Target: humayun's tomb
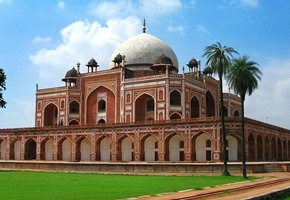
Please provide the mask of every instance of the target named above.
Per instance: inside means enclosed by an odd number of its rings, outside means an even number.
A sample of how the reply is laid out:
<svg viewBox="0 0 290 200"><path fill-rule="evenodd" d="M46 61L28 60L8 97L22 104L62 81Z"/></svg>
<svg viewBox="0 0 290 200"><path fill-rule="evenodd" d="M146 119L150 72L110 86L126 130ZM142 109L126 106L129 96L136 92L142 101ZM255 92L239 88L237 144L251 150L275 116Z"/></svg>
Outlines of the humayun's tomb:
<svg viewBox="0 0 290 200"><path fill-rule="evenodd" d="M143 32L134 36L121 44L108 59L108 70L97 70L99 66L96 60L92 58L85 66L78 64L67 72L63 78L64 86L45 89L36 88L35 127L29 128L0 129L0 161L12 163L18 161L25 162L31 160L41 163L46 162L62 162L73 161L79 163L85 162L98 163L168 163L172 164L185 163L216 163L223 160L222 145L227 145L227 157L229 161L240 162L242 157L241 142L241 102L238 96L228 93L224 94L224 108L220 110L219 99L219 88L218 80L211 76L212 71L208 68L201 69L201 62L192 58L187 65L188 69L180 69L177 57L172 49L160 39L147 33L144 26ZM290 130L247 118L245 128L247 161L290 161ZM227 144L223 144L221 138L221 124L220 115L223 111L225 115ZM86 67L86 73L80 73L80 67Z"/></svg>

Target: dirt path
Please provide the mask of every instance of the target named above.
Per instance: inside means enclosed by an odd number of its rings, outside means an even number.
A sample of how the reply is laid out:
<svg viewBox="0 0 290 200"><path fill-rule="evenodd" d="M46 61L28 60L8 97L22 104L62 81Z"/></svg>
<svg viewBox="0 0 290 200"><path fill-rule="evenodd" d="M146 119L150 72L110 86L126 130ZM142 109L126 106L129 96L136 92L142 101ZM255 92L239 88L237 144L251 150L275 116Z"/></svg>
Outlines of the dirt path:
<svg viewBox="0 0 290 200"><path fill-rule="evenodd" d="M249 174L249 176L257 176L263 178L253 181L248 181L240 183L229 184L220 186L213 188L208 188L201 190L197 190L181 191L176 193L164 194L157 195L153 197L142 197L137 200L154 200L185 199L215 199L230 200L245 199L256 196L272 192L276 190L284 189L290 187L290 173L266 173L264 174ZM268 185L264 185L270 182L275 182L275 184ZM289 180L285 180L286 177ZM258 186L262 184L264 186Z"/></svg>

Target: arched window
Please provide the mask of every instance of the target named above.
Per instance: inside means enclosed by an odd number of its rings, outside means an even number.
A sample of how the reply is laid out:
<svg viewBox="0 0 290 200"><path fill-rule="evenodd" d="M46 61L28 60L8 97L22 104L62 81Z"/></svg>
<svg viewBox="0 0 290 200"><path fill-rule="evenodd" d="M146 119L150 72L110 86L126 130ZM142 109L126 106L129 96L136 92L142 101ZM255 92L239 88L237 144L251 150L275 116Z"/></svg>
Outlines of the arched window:
<svg viewBox="0 0 290 200"><path fill-rule="evenodd" d="M105 112L106 110L106 103L103 99L99 101L98 102L98 112Z"/></svg>
<svg viewBox="0 0 290 200"><path fill-rule="evenodd" d="M221 113L221 109L220 112L220 117L222 112L223 112L224 117L225 116L228 116L228 108L225 106L223 106L223 109Z"/></svg>
<svg viewBox="0 0 290 200"><path fill-rule="evenodd" d="M131 101L131 95L128 93L126 96L126 103L130 103Z"/></svg>
<svg viewBox="0 0 290 200"><path fill-rule="evenodd" d="M193 97L191 100L191 118L198 118L200 115L199 105L199 101L198 101L197 97Z"/></svg>
<svg viewBox="0 0 290 200"><path fill-rule="evenodd" d="M154 111L154 100L153 99L149 99L147 102L147 111Z"/></svg>
<svg viewBox="0 0 290 200"><path fill-rule="evenodd" d="M163 94L163 90L160 90L159 93L159 100L163 100L164 99Z"/></svg>
<svg viewBox="0 0 290 200"><path fill-rule="evenodd" d="M234 117L239 117L239 113L238 110L235 110L234 115Z"/></svg>
<svg viewBox="0 0 290 200"><path fill-rule="evenodd" d="M179 146L179 148L184 148L184 141L180 141Z"/></svg>
<svg viewBox="0 0 290 200"><path fill-rule="evenodd" d="M177 106L181 106L181 96L180 92L179 92L175 90L171 92L170 95L170 105Z"/></svg>
<svg viewBox="0 0 290 200"><path fill-rule="evenodd" d="M208 140L206 140L206 147L211 147L211 142L208 138Z"/></svg>
<svg viewBox="0 0 290 200"><path fill-rule="evenodd" d="M76 101L72 101L70 104L70 108L69 112L72 113L79 113L79 103Z"/></svg>
<svg viewBox="0 0 290 200"><path fill-rule="evenodd" d="M61 104L61 108L64 108L64 101L62 99Z"/></svg>
<svg viewBox="0 0 290 200"><path fill-rule="evenodd" d="M98 122L98 124L106 123L105 122L105 120L104 119L100 119Z"/></svg>
<svg viewBox="0 0 290 200"><path fill-rule="evenodd" d="M206 93L206 117L214 117L215 115L215 104L214 99L212 95L208 90Z"/></svg>

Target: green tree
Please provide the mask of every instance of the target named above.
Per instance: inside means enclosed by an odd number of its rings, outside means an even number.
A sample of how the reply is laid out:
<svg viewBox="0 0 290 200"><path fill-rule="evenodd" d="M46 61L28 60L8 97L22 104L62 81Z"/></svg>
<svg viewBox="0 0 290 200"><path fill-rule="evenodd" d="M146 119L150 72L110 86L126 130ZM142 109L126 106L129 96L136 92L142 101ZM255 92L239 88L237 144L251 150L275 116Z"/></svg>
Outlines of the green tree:
<svg viewBox="0 0 290 200"><path fill-rule="evenodd" d="M245 135L244 128L245 124L244 115L244 103L246 94L250 95L252 94L254 90L258 88L258 81L261 80L262 72L257 68L258 64L257 63L253 61L249 61L249 56L245 55L240 58L234 59L233 59L231 68L229 70L228 74L226 75L226 79L229 86L229 87L233 89L235 93L239 95L241 98L242 113L241 114L242 119L241 123L242 127L242 155L243 177L247 179L246 168L246 163L245 140Z"/></svg>
<svg viewBox="0 0 290 200"><path fill-rule="evenodd" d="M234 53L237 54L239 53L236 51L231 47L223 46L218 42L217 43L210 46L207 46L204 50L203 58L204 57L208 58L206 64L212 68L213 72L213 73L218 74L219 80L220 105L222 130L223 150L224 164L224 168L223 175L230 175L229 171L228 171L226 151L226 134L225 129L224 114L222 111L224 106L223 97L223 76L227 73L228 69L231 64L231 60Z"/></svg>
<svg viewBox="0 0 290 200"><path fill-rule="evenodd" d="M6 90L6 76L4 71L1 67L0 69L0 107L2 108L4 107L5 109L6 102L3 97L3 91Z"/></svg>

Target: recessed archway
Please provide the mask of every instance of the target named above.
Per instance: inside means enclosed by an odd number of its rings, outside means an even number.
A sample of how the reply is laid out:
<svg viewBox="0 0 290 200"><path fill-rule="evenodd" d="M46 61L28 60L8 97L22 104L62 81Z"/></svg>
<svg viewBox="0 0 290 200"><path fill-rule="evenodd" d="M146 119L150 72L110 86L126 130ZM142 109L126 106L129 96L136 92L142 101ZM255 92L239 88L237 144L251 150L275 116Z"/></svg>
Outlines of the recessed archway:
<svg viewBox="0 0 290 200"><path fill-rule="evenodd" d="M2 160L6 160L6 151L7 141L6 140L2 140L1 142L0 140L0 159Z"/></svg>
<svg viewBox="0 0 290 200"><path fill-rule="evenodd" d="M25 160L35 160L36 158L36 144L35 140L31 139L30 139L26 141L25 146Z"/></svg>
<svg viewBox="0 0 290 200"><path fill-rule="evenodd" d="M215 103L214 99L212 95L208 90L206 93L206 117L214 117L215 115Z"/></svg>
<svg viewBox="0 0 290 200"><path fill-rule="evenodd" d="M212 159L212 142L211 138L208 134L204 133L202 133L197 137L195 141L196 161L200 162L211 161Z"/></svg>
<svg viewBox="0 0 290 200"><path fill-rule="evenodd" d="M121 143L121 149L122 157L122 161L132 161L134 157L133 156L134 148L134 144L133 139L127 136L127 137L124 138Z"/></svg>
<svg viewBox="0 0 290 200"><path fill-rule="evenodd" d="M196 96L194 96L191 100L191 118L196 118L200 117L200 107L199 102Z"/></svg>
<svg viewBox="0 0 290 200"><path fill-rule="evenodd" d="M110 161L111 159L111 143L108 137L105 137L101 140L100 145L100 160L103 161Z"/></svg>
<svg viewBox="0 0 290 200"><path fill-rule="evenodd" d="M227 152L228 157L228 161L238 161L238 140L234 137L230 135L226 137L226 138L228 142L227 150L228 154Z"/></svg>
<svg viewBox="0 0 290 200"><path fill-rule="evenodd" d="M56 126L58 123L58 110L57 106L51 103L52 104L47 105L44 110L44 126Z"/></svg>
<svg viewBox="0 0 290 200"><path fill-rule="evenodd" d="M184 161L184 141L180 135L175 134L175 135L170 138L168 146L169 148L169 161L174 162Z"/></svg>
<svg viewBox="0 0 290 200"><path fill-rule="evenodd" d="M135 121L150 121L155 119L155 114L154 116L155 110L155 105L153 97L147 94L143 94L136 99L135 104Z"/></svg>

